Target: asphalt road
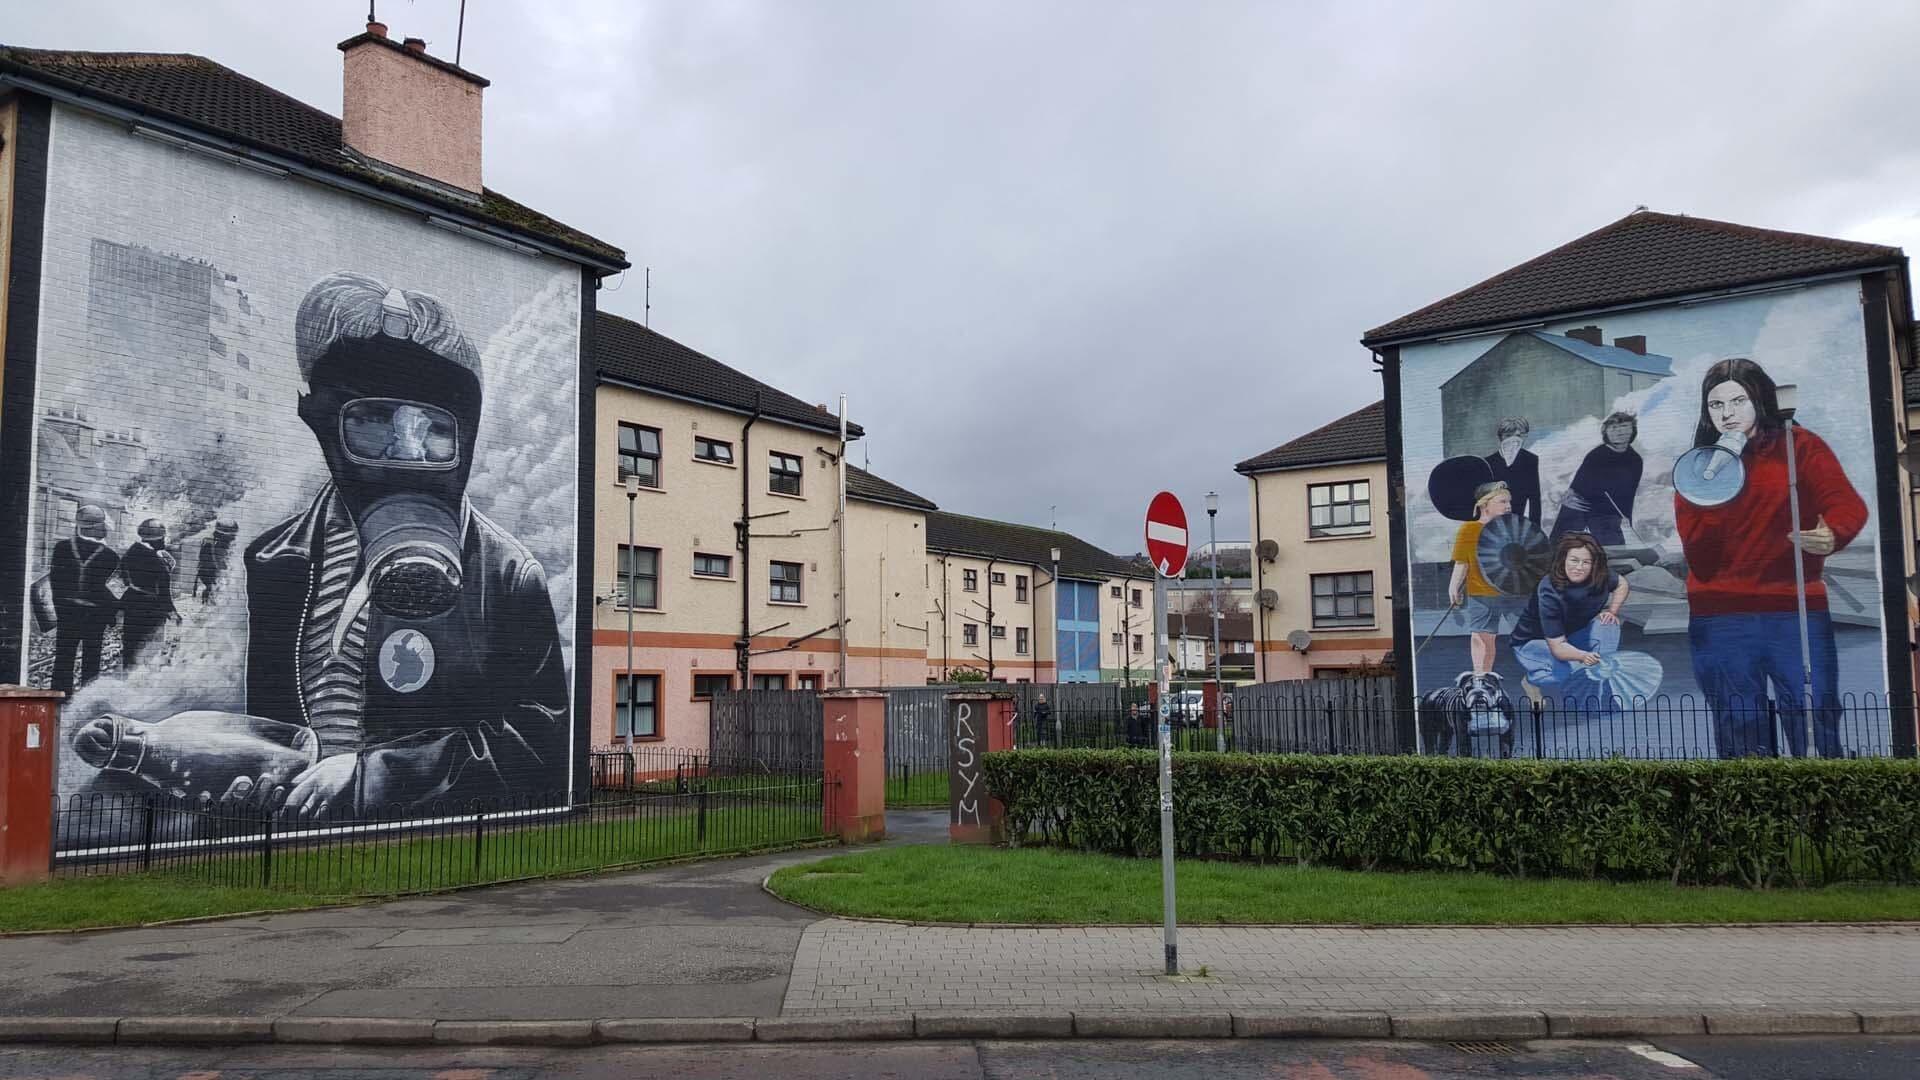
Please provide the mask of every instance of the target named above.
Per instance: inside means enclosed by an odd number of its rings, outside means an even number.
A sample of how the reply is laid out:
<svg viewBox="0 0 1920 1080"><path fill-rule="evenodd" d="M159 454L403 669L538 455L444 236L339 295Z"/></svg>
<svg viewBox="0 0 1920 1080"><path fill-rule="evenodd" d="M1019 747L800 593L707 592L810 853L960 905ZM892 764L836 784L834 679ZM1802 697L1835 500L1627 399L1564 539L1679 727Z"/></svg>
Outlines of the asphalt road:
<svg viewBox="0 0 1920 1080"><path fill-rule="evenodd" d="M1237 1040L1204 1041L922 1042L813 1045L731 1045L642 1047L335 1050L284 1048L0 1047L0 1078L82 1080L508 1080L673 1077L691 1080L825 1080L829 1078L910 1078L914 1080L1106 1080L1452 1080L1470 1078L1538 1078L1610 1080L1907 1080L1920 1073L1920 1037L1852 1038L1658 1039L1659 1047L1696 1065L1656 1060L1617 1042L1545 1042L1508 1048L1510 1052L1472 1053L1443 1044Z"/></svg>

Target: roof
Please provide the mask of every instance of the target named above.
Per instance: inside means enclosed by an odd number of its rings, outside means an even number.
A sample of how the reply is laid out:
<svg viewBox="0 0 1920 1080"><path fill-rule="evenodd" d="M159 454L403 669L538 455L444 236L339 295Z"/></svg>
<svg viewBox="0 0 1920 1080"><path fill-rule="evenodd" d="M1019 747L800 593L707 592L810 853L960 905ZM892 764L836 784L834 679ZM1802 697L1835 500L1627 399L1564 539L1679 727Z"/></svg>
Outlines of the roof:
<svg viewBox="0 0 1920 1080"><path fill-rule="evenodd" d="M1169 612L1167 630L1170 637L1179 637L1183 631L1190 637L1211 637L1213 631L1207 614L1182 614ZM1224 641L1244 641L1253 639L1253 618L1251 613L1225 613L1220 621L1220 636ZM1188 590L1191 597L1194 583L1190 578L1188 582ZM1175 587L1169 586L1171 594Z"/></svg>
<svg viewBox="0 0 1920 1080"><path fill-rule="evenodd" d="M1695 217L1641 210L1425 307L1368 331L1361 341L1370 346L1620 305L1817 275L1897 265L1904 257L1899 248L1753 227Z"/></svg>
<svg viewBox="0 0 1920 1080"><path fill-rule="evenodd" d="M1143 577L1149 574L1132 561L1099 548L1065 532L937 511L928 512L926 549L930 552L966 555L1044 566L1051 565L1051 549L1057 546L1061 550L1060 576L1086 580L1102 580L1112 577Z"/></svg>
<svg viewBox="0 0 1920 1080"><path fill-rule="evenodd" d="M1595 345L1580 338L1529 330L1531 336L1597 365L1663 377L1672 374L1672 357L1656 354L1643 354L1615 345Z"/></svg>
<svg viewBox="0 0 1920 1080"><path fill-rule="evenodd" d="M596 312L594 340L595 365L601 378L609 378L747 414L758 406L765 417L802 427L838 434L838 417L749 376L725 364L631 320L605 312ZM858 425L848 423L849 436L857 438L865 433Z"/></svg>
<svg viewBox="0 0 1920 1080"><path fill-rule="evenodd" d="M1906 408L1911 409L1920 408L1920 366L1906 370L1903 374L1903 398ZM1913 324L1915 337L1920 338L1920 321Z"/></svg>
<svg viewBox="0 0 1920 1080"><path fill-rule="evenodd" d="M847 496L851 498L927 511L938 510L936 504L916 494L862 469L849 464L847 468Z"/></svg>
<svg viewBox="0 0 1920 1080"><path fill-rule="evenodd" d="M546 242L559 249L596 262L627 266L624 253L618 248L487 189L475 200L453 196L426 184L416 184L362 163L344 144L339 119L209 59L192 54L87 52L34 49L0 45L0 81L9 74L35 80L57 89L187 127L428 203Z"/></svg>
<svg viewBox="0 0 1920 1080"><path fill-rule="evenodd" d="M1250 474L1341 462L1383 460L1387 457L1384 402L1375 402L1237 465L1236 472Z"/></svg>

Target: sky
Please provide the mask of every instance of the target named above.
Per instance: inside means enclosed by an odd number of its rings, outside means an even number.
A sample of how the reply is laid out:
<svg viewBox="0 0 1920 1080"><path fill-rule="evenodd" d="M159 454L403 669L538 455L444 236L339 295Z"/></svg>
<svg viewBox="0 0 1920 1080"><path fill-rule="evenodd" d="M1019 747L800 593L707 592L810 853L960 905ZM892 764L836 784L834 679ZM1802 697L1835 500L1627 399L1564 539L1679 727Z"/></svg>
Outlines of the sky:
<svg viewBox="0 0 1920 1080"><path fill-rule="evenodd" d="M485 78L485 183L626 250L636 269L608 283L599 303L806 400L831 403L843 392L867 434L853 460L953 511L1061 528L1121 554L1140 551L1144 508L1158 489L1178 493L1199 529L1205 492L1220 492L1219 539L1246 539L1249 490L1232 465L1365 405L1381 393L1363 332L1629 213L1637 207L1920 248L1920 66L1911 61L1920 5L1850 3L1348 3L969 0L472 0L459 60ZM62 1L8 12L5 42L32 47L200 53L337 115L342 61L333 45L363 29L364 0ZM392 36L423 36L436 56L454 57L459 0L378 0ZM641 267L653 268L650 316Z"/></svg>

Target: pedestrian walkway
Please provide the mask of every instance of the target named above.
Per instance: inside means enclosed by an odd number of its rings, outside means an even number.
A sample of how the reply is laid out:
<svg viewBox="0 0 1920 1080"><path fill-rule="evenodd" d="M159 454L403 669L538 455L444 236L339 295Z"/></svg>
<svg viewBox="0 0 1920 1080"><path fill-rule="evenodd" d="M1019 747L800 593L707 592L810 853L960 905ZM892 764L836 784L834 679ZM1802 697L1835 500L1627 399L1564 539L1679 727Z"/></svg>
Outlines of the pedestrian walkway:
<svg viewBox="0 0 1920 1080"><path fill-rule="evenodd" d="M977 1009L1336 1010L1599 1007L1909 1006L1920 1002L1920 926L1636 927L1363 929L1357 928L1182 928L1179 937L1183 978L1165 977L1159 928L1075 928L1009 929L916 926L825 919L805 929L783 1004L786 1015L836 1011Z"/></svg>

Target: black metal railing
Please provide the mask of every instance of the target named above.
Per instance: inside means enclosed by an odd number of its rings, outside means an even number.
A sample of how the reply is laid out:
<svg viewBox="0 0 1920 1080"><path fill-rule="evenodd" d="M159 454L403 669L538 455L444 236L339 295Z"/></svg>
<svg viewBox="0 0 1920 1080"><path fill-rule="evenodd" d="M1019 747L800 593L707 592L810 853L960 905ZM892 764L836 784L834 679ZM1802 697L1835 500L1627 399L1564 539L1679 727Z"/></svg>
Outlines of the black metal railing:
<svg viewBox="0 0 1920 1080"><path fill-rule="evenodd" d="M670 762L671 751L654 750L616 771L636 779L632 789L545 793L392 807L348 817L271 814L241 807L192 803L172 797L77 796L54 803L55 875L64 877L146 871L196 883L292 890L324 896L392 895L567 873L688 856L769 848L822 839L838 793L837 778L730 762L695 753Z"/></svg>

